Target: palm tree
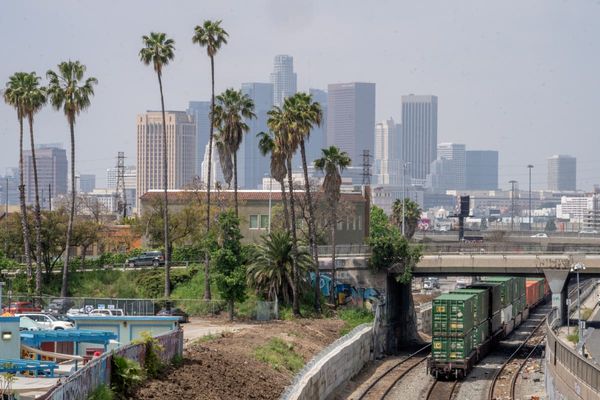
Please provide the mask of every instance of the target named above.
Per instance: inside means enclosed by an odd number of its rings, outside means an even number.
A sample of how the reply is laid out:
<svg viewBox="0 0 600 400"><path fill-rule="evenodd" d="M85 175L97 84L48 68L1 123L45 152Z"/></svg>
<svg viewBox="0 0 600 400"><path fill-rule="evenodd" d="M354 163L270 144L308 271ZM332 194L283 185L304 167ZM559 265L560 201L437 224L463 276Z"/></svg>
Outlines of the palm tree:
<svg viewBox="0 0 600 400"><path fill-rule="evenodd" d="M214 58L221 46L227 43L228 34L220 25L222 21L215 21L205 20L202 26L199 25L195 27L192 42L206 48L208 57L210 58L211 68L211 119L209 139L208 175L207 182L207 204L206 227L208 233L210 230L210 204L211 182L212 158L212 150L213 138L215 97ZM205 257L205 285L204 300L211 300L209 272L209 255L207 250Z"/></svg>
<svg viewBox="0 0 600 400"><path fill-rule="evenodd" d="M49 80L48 95L50 102L56 110L62 109L67 119L70 130L71 158L71 195L69 219L67 230L61 292L61 297L66 297L68 294L68 276L69 254L75 210L76 191L75 184L75 134L74 129L76 118L81 112L89 107L91 102L91 98L94 94L94 87L97 83L97 78L91 77L84 80L84 75L87 68L78 61L61 62L58 66L58 72L50 70L46 73Z"/></svg>
<svg viewBox="0 0 600 400"><path fill-rule="evenodd" d="M290 226L288 206L285 185L285 179L287 175L286 160L285 152L282 149L278 144L280 141L277 136L273 133L260 132L257 136L259 139L258 147L260 152L264 156L271 154L270 167L271 178L276 180L280 185L284 213L285 227L288 232L290 231Z"/></svg>
<svg viewBox="0 0 600 400"><path fill-rule="evenodd" d="M26 75L25 84L26 82L24 97L24 112L27 116L30 130L30 145L31 149L34 179L35 203L35 232L36 248L35 253L36 265L35 292L38 299L41 295L42 275L42 250L41 227L41 211L39 197L39 190L37 164L35 152L34 133L33 126L34 116L47 103L46 93L46 89L39 84L41 77L36 76L35 72Z"/></svg>
<svg viewBox="0 0 600 400"><path fill-rule="evenodd" d="M292 293L296 290L294 280L294 266L293 245L289 232L275 231L262 237L262 244L258 246L256 253L254 255L254 262L247 267L247 276L248 284L255 289L266 294L270 300L282 298L285 303L289 303L290 289ZM310 256L305 252L301 252L296 259L296 263L302 272L307 272L310 265Z"/></svg>
<svg viewBox="0 0 600 400"><path fill-rule="evenodd" d="M405 216L403 219L403 203L401 199L396 199L392 206L392 220L397 226L401 228L403 223L407 223L404 230L405 237L410 240L416 231L421 214L422 211L417 203L408 198L405 198L404 205Z"/></svg>
<svg viewBox="0 0 600 400"><path fill-rule="evenodd" d="M228 148L229 154L233 156L234 197L235 209L236 218L238 215L238 200L237 191L238 187L237 174L237 153L243 139L243 134L249 131L249 127L244 120L247 119L256 118L254 111L254 102L249 96L233 89L228 89L216 98L217 104L214 109L214 122L221 138Z"/></svg>
<svg viewBox="0 0 600 400"><path fill-rule="evenodd" d="M23 122L25 115L25 111L24 102L28 77L29 74L22 72L17 72L11 76L6 84L6 88L3 95L5 102L16 109L19 123L19 163L20 177L19 192L21 215L21 221L23 233L23 237L25 260L27 267L28 288L31 284L32 272L31 252L29 230L29 226L27 220L27 210L25 202L24 167L23 158Z"/></svg>
<svg viewBox="0 0 600 400"><path fill-rule="evenodd" d="M331 217L330 221L330 225L332 252L332 290L330 290L330 299L335 306L337 306L337 300L335 296L336 266L336 248L335 250L336 243L337 209L340 197L341 176L341 172L351 164L351 160L349 156L346 152L340 152L340 149L335 146L331 146L327 149L322 149L322 157L314 161L315 168L320 171L325 172L325 178L323 183L323 187L329 204ZM318 280L316 286L319 287L319 282Z"/></svg>
<svg viewBox="0 0 600 400"><path fill-rule="evenodd" d="M314 206L310 186L306 156L305 141L309 139L311 130L314 125L320 126L322 115L322 111L319 103L312 101L311 95L304 93L296 93L295 95L286 99L284 103L284 109L286 109L292 114L293 126L291 133L294 137L293 141L300 146L305 186L305 194L307 198L308 210L309 215L308 222L309 244L313 258L314 268L316 276L316 282L320 282L319 264L314 212ZM315 285L315 309L318 314L321 310L320 297L320 289L319 285Z"/></svg>
<svg viewBox="0 0 600 400"><path fill-rule="evenodd" d="M168 157L166 125L166 121L163 90L162 83L162 70L174 57L175 44L174 40L167 38L165 33L151 32L149 36L143 36L144 47L140 50L139 55L142 62L146 65L152 65L157 75L158 79L160 94L163 125L163 182L164 196L163 221L165 257L165 286L164 295L167 299L170 295L170 252L168 212L168 197L167 193L168 187Z"/></svg>

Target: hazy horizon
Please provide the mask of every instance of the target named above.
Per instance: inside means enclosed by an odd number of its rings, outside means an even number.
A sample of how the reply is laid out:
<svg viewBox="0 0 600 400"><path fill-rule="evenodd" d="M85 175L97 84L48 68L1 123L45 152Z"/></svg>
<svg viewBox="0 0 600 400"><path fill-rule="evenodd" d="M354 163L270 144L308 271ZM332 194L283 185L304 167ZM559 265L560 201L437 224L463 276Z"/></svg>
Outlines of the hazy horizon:
<svg viewBox="0 0 600 400"><path fill-rule="evenodd" d="M0 32L4 38L2 53L7 55L0 64L0 88L15 71L34 71L43 76L59 62L67 59L80 60L99 81L90 109L79 116L76 128L77 172L96 174L99 187L105 185L105 169L115 165L117 151L125 151L127 164L135 164L136 115L161 106L154 70L140 62L137 54L142 45L141 36L152 31L163 31L176 40L176 58L164 71L166 109L185 110L189 101L210 99L210 66L205 50L190 42L194 27L206 19L223 19L222 25L230 34L229 42L216 57L216 91L240 86L242 82L268 82L275 54L293 55L299 90L326 89L329 83L364 81L377 83L376 120L400 119L400 96L411 93L439 96L438 142L466 143L468 150L498 150L500 154L500 186L507 188L509 179L518 180L521 188L527 187L528 164L533 164L533 188L546 188L547 158L555 154L568 154L577 157L578 189L591 190L594 183L600 183L600 157L596 156L598 126L594 117L600 98L600 54L597 42L600 32L600 3L551 1L484 3L472 1L451 2L435 1L407 2L380 1L373 5L358 1L300 2L275 0L247 1L224 1L219 3L139 1L80 2L73 0L0 2ZM15 111L3 103L0 107L0 172L18 165L18 125ZM69 149L68 128L65 117L48 106L36 118L37 143L59 142Z"/></svg>

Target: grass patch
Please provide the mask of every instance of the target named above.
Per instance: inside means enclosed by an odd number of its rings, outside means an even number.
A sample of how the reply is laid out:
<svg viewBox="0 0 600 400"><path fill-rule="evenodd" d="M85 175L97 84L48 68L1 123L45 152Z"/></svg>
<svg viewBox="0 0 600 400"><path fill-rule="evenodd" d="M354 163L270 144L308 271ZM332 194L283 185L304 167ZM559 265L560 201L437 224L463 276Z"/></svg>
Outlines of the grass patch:
<svg viewBox="0 0 600 400"><path fill-rule="evenodd" d="M581 311L581 319L584 320L588 320L593 312L593 309L587 308L582 308Z"/></svg>
<svg viewBox="0 0 600 400"><path fill-rule="evenodd" d="M344 335L348 333L357 326L358 326L364 323L369 323L373 321L374 317L373 313L365 309L359 308L347 308L339 310L338 314L339 318L345 322L345 324L340 333L340 335Z"/></svg>
<svg viewBox="0 0 600 400"><path fill-rule="evenodd" d="M578 328L575 328L575 332L573 334L567 335L567 340L573 343L573 344L577 344L579 341L579 337Z"/></svg>
<svg viewBox="0 0 600 400"><path fill-rule="evenodd" d="M212 334L208 334L194 340L195 345L196 344L199 343L203 343L211 341L216 339L222 337L222 335Z"/></svg>
<svg viewBox="0 0 600 400"><path fill-rule="evenodd" d="M111 388L106 385L100 385L92 392L88 398L88 400L114 400L115 396Z"/></svg>
<svg viewBox="0 0 600 400"><path fill-rule="evenodd" d="M302 357L295 352L293 344L284 341L284 340L277 338L272 338L265 345L257 347L254 352L254 355L257 360L267 363L273 368L279 371L283 369L295 373L303 367L304 361Z"/></svg>

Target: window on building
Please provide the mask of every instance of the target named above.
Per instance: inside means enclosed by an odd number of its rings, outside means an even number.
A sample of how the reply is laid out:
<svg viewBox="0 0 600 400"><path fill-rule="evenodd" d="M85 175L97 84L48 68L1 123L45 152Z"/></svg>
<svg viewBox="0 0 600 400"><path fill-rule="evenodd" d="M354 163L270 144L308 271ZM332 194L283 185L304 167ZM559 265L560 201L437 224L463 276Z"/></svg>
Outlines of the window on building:
<svg viewBox="0 0 600 400"><path fill-rule="evenodd" d="M249 221L249 225L250 229L259 229L259 216L257 215L250 215Z"/></svg>
<svg viewBox="0 0 600 400"><path fill-rule="evenodd" d="M362 216L360 215L358 215L358 221L357 226L358 224L358 230L362 230L363 229L362 226Z"/></svg>
<svg viewBox="0 0 600 400"><path fill-rule="evenodd" d="M260 228L263 229L267 229L269 224L269 216L267 215L260 215Z"/></svg>

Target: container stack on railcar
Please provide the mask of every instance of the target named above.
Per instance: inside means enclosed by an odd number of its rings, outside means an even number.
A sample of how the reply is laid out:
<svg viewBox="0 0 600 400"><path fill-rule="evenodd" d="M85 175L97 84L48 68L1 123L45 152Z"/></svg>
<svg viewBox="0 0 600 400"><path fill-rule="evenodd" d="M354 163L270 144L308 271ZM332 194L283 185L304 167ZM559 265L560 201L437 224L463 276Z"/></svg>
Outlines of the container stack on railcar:
<svg viewBox="0 0 600 400"><path fill-rule="evenodd" d="M545 282L547 281L543 278L527 278L526 283L526 300L527 306L531 309L535 307L544 301L546 294L546 287Z"/></svg>

